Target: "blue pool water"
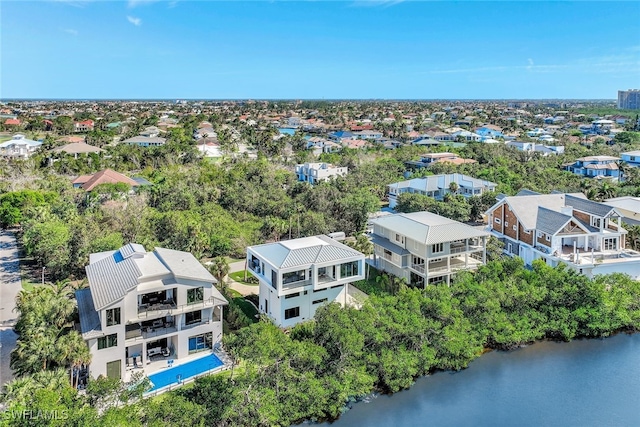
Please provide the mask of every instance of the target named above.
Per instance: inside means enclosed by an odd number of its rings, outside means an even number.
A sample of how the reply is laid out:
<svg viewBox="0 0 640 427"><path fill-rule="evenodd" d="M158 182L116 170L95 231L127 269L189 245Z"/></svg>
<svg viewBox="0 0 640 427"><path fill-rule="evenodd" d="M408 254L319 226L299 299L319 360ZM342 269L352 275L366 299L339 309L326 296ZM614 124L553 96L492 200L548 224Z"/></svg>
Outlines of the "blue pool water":
<svg viewBox="0 0 640 427"><path fill-rule="evenodd" d="M210 354L210 355L170 368L165 369L149 376L149 378L153 386L149 391L154 391L172 384L174 384L223 365L223 362L214 354Z"/></svg>
<svg viewBox="0 0 640 427"><path fill-rule="evenodd" d="M295 133L295 129L289 128L278 128L279 132L282 134L294 135Z"/></svg>

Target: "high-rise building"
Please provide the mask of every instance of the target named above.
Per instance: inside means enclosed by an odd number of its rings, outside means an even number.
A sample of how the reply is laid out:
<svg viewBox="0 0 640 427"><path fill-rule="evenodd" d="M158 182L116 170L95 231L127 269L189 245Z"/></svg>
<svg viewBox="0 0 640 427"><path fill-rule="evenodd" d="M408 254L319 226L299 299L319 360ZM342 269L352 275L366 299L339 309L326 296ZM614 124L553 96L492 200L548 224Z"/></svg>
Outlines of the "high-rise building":
<svg viewBox="0 0 640 427"><path fill-rule="evenodd" d="M640 109L640 90L636 89L631 89L624 91L618 91L618 96L617 107L620 109L627 109L636 110Z"/></svg>

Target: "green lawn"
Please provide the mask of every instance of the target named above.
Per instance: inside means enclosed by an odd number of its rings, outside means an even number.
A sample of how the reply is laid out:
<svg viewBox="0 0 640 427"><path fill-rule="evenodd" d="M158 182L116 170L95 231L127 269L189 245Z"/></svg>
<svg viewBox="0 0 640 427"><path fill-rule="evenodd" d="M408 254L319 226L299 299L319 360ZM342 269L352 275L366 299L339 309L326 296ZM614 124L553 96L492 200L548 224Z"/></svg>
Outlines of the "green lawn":
<svg viewBox="0 0 640 427"><path fill-rule="evenodd" d="M241 270L243 271L234 272L229 274L229 277L235 281L249 286L258 286L258 283L251 283L244 281L245 270ZM247 271L247 276L248 278L253 277Z"/></svg>
<svg viewBox="0 0 640 427"><path fill-rule="evenodd" d="M256 315L258 312L253 305L249 302L243 297L234 297L233 302L238 305L245 315L251 319L254 323L258 321Z"/></svg>

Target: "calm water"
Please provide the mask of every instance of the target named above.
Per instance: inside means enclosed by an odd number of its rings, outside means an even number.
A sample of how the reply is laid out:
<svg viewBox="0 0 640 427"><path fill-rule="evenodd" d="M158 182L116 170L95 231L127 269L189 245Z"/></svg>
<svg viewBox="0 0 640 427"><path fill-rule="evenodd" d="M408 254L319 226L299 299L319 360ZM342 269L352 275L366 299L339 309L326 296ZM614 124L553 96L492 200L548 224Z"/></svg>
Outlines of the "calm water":
<svg viewBox="0 0 640 427"><path fill-rule="evenodd" d="M330 426L387 426L400 427L433 426L640 426L640 334L621 335L601 340L582 340L569 343L538 343L529 347L509 352L491 352L471 363L468 369L455 373L443 372L419 379L411 389L389 396L377 395L357 404Z"/></svg>
<svg viewBox="0 0 640 427"><path fill-rule="evenodd" d="M279 128L278 131L282 134L294 135L295 133L295 129L287 128Z"/></svg>

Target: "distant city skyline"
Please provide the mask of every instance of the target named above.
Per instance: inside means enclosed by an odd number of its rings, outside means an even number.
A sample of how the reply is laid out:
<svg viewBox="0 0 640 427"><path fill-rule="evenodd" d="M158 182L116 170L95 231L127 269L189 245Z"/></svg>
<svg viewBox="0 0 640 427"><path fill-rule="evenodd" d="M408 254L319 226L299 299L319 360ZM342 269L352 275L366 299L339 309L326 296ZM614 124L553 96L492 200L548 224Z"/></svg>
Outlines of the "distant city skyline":
<svg viewBox="0 0 640 427"><path fill-rule="evenodd" d="M486 2L388 1L228 2L135 0L115 2L83 0L3 1L0 19L0 99L364 99L425 100L448 99L470 100L531 99L616 99L618 91L640 87L640 2Z"/></svg>

